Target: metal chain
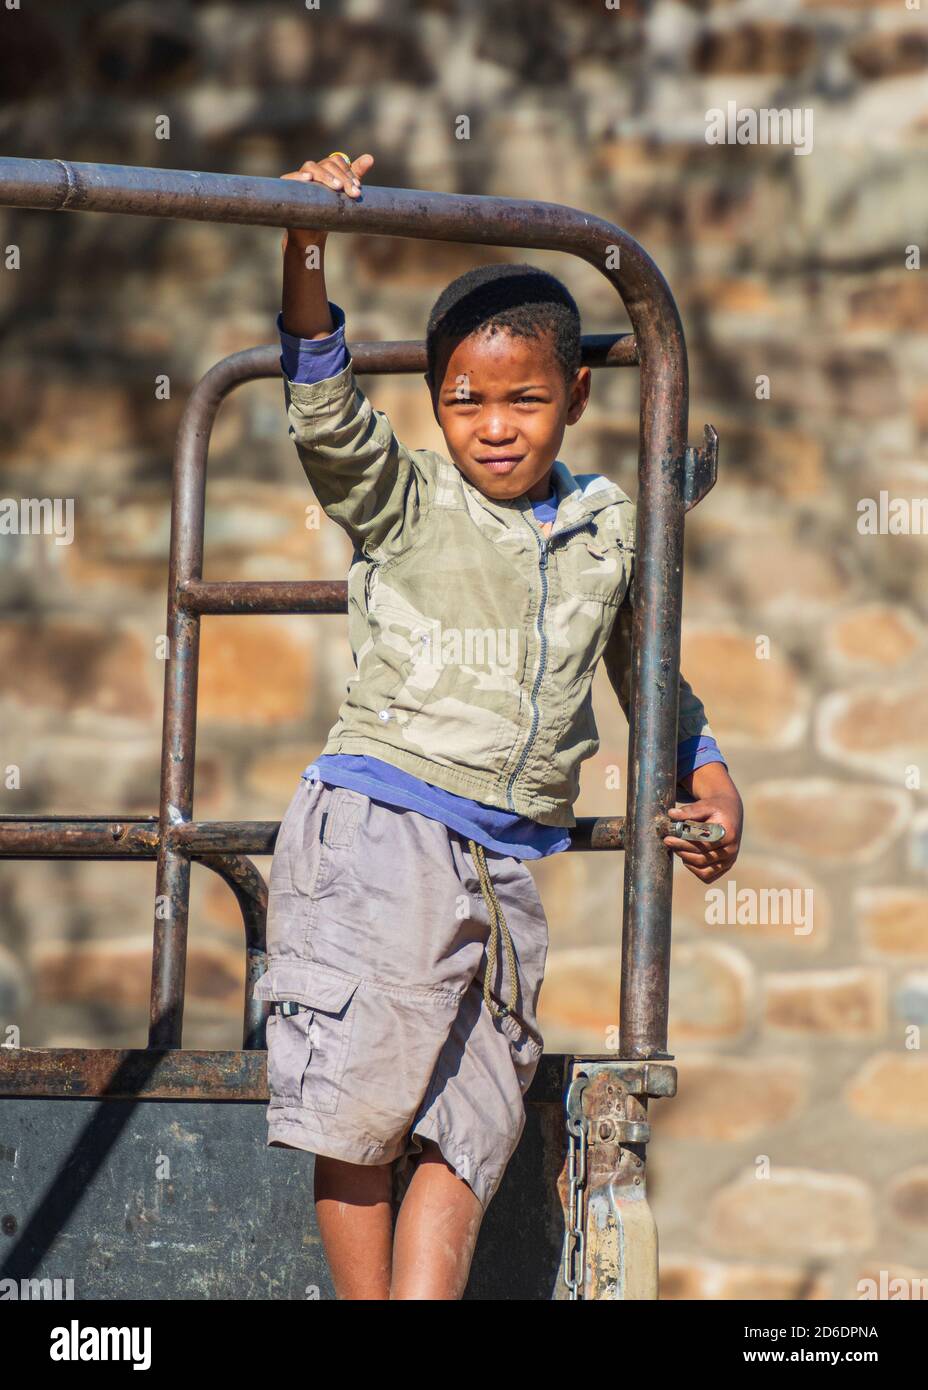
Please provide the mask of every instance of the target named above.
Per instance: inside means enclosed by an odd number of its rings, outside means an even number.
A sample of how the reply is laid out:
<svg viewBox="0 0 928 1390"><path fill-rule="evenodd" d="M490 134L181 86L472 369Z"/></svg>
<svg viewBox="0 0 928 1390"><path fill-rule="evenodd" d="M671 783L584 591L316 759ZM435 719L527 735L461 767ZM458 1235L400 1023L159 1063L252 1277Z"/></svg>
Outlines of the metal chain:
<svg viewBox="0 0 928 1390"><path fill-rule="evenodd" d="M582 1100L589 1078L580 1075L571 1082L566 1099L568 1142L568 1194L564 1265L564 1280L569 1292L568 1297L572 1301L581 1299L585 1275L584 1190L586 1181L589 1120L582 1110Z"/></svg>

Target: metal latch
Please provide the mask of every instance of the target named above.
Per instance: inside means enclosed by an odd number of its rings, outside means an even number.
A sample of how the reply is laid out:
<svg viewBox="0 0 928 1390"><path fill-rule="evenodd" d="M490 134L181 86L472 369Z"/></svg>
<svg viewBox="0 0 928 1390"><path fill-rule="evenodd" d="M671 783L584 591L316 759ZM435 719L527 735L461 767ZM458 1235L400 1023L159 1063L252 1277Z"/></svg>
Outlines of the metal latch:
<svg viewBox="0 0 928 1390"><path fill-rule="evenodd" d="M705 448L687 446L684 452L682 490L685 511L690 511L711 489L717 480L718 444L719 436L714 426L708 424L704 427L705 433Z"/></svg>

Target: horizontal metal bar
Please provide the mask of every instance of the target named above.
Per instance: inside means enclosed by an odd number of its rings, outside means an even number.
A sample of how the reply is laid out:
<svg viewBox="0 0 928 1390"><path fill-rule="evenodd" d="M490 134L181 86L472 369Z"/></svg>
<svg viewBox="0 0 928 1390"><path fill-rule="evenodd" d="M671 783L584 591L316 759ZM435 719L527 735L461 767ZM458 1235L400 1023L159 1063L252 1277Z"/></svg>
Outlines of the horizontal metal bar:
<svg viewBox="0 0 928 1390"><path fill-rule="evenodd" d="M424 374L428 367L425 340L391 340L387 341L347 342L356 375L372 372L387 374ZM634 335L630 333L608 333L604 334L583 334L581 338L581 355L583 364L593 369L604 368L629 368L639 365L637 347ZM274 354L276 368L279 372L279 348L268 349Z"/></svg>
<svg viewBox="0 0 928 1390"><path fill-rule="evenodd" d="M347 609L347 581L208 581L189 579L179 584L177 590L178 606L186 612L204 614L344 613Z"/></svg>
<svg viewBox="0 0 928 1390"><path fill-rule="evenodd" d="M150 860L158 858L160 841L157 818L65 818L56 816L22 819L3 814L0 818L0 859L24 859ZM174 822L165 832L165 841L174 850L196 859L225 854L272 855L280 825L279 821ZM572 851L615 851L624 849L625 817L579 817L569 831ZM722 826L660 816L655 823L655 833L696 841L715 842L725 835Z"/></svg>
<svg viewBox="0 0 928 1390"><path fill-rule="evenodd" d="M298 227L545 249L568 249L582 255L581 243L600 243L622 279L659 274L642 248L624 230L577 208L534 200L366 185L357 199L315 183L271 177L71 161L4 157L0 159L0 205L55 211L106 213L278 227ZM605 267L605 256L597 258L601 269Z"/></svg>
<svg viewBox="0 0 928 1390"><path fill-rule="evenodd" d="M0 820L0 859L29 859L144 860L158 858L159 828L157 817L140 821L109 817L69 819L58 817L20 819L4 815Z"/></svg>
<svg viewBox="0 0 928 1390"><path fill-rule="evenodd" d="M355 375L396 375L426 373L427 364L425 340L349 341L347 345ZM240 350L219 361L211 371L221 368L225 387L253 380L282 378L279 345L258 345ZM603 333L581 335L581 353L583 364L593 369L639 366L637 346L634 334L626 333Z"/></svg>
<svg viewBox="0 0 928 1390"><path fill-rule="evenodd" d="M207 1051L150 1048L142 1049L10 1048L0 1045L0 1096L41 1099L181 1100L200 1101L256 1101L269 1102L265 1050ZM531 1103L560 1104L569 1060L563 1054L544 1054L525 1099Z"/></svg>
<svg viewBox="0 0 928 1390"><path fill-rule="evenodd" d="M110 816L57 813L44 813L24 817L20 814L8 813L0 813L0 825L7 823L12 825L35 824L48 825L59 824L68 826L113 824L154 825L157 829L158 821L157 815L139 816Z"/></svg>

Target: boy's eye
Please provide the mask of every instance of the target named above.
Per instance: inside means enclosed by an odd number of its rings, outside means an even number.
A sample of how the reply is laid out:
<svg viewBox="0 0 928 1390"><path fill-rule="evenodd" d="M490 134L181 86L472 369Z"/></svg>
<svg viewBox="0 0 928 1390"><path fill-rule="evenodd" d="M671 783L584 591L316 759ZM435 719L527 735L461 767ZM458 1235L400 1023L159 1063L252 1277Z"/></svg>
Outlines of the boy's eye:
<svg viewBox="0 0 928 1390"><path fill-rule="evenodd" d="M479 406L479 401L469 397L458 397L456 396L443 403L448 407L464 407ZM545 398L535 395L527 394L521 396L516 399L516 404L542 404L547 403Z"/></svg>

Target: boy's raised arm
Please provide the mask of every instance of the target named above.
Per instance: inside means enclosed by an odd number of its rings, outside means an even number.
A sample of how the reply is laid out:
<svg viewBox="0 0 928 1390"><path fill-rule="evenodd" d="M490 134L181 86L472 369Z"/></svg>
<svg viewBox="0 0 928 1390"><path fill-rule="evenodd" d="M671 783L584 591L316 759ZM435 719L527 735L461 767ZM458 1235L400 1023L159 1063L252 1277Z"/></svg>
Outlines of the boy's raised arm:
<svg viewBox="0 0 928 1390"><path fill-rule="evenodd" d="M350 535L357 548L370 552L401 538L404 528L416 519L425 499L421 494L423 479L410 451L398 440L387 417L372 406L356 382L351 359L344 342L344 314L328 298L324 274L325 231L308 229L287 229L282 242L284 262L281 317L279 321L289 436L294 440L302 466L325 512ZM338 154L318 163L308 160L299 171L282 177L323 183L350 196L359 196L361 177L374 161L370 155L362 155L350 165Z"/></svg>

